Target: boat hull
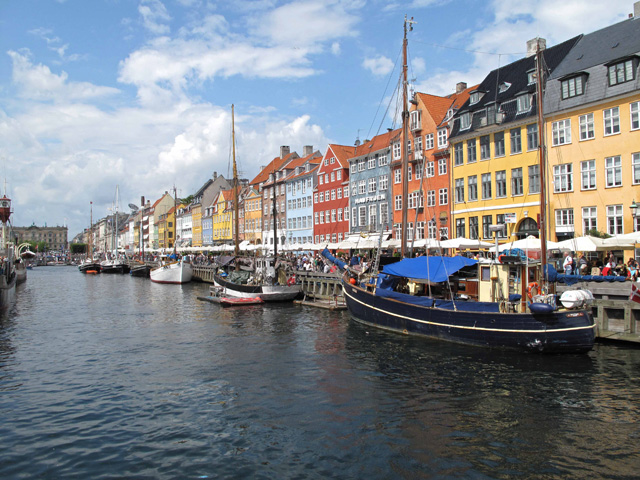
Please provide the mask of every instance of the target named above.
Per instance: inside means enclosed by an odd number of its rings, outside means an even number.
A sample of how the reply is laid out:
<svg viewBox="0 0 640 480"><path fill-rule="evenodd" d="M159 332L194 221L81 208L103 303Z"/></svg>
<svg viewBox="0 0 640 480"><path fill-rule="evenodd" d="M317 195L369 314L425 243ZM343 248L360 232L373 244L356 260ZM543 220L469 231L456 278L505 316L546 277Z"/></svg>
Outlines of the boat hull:
<svg viewBox="0 0 640 480"><path fill-rule="evenodd" d="M108 273L117 274L125 274L130 272L130 268L128 264L120 262L106 262L101 264L101 273L110 274Z"/></svg>
<svg viewBox="0 0 640 480"><path fill-rule="evenodd" d="M241 298L261 298L264 302L291 301L297 297L301 291L301 286L296 284L292 285L246 285L238 284L226 280L222 277L218 275L214 275L214 285L222 288L225 295Z"/></svg>
<svg viewBox="0 0 640 480"><path fill-rule="evenodd" d="M100 263L96 262L85 262L78 266L79 271L82 273L92 272L95 273L100 273L101 271L101 267Z"/></svg>
<svg viewBox="0 0 640 480"><path fill-rule="evenodd" d="M472 312L445 309L415 305L394 299L377 296L366 290L343 281L344 295L348 309L355 320L368 325L401 333L418 335L452 342L478 346L532 352L557 353L583 353L592 350L595 339L595 323L589 310L573 310L557 311L549 314ZM464 308L459 302L458 309Z"/></svg>
<svg viewBox="0 0 640 480"><path fill-rule="evenodd" d="M155 268L150 271L150 280L156 283L173 284L182 284L190 282L192 278L192 267L190 263L180 261L163 265Z"/></svg>

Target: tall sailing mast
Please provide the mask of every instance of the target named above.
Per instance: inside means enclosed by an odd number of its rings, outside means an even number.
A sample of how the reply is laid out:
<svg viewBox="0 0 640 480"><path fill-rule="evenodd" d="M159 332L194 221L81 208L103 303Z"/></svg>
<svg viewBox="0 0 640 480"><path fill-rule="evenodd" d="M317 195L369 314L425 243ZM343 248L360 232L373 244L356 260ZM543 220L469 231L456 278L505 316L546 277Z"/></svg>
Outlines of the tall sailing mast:
<svg viewBox="0 0 640 480"><path fill-rule="evenodd" d="M542 264L543 280L546 278L545 269L546 271L547 257L546 230L547 226L546 217L546 154L544 131L543 98L543 62L540 38L536 39L536 82L538 133L538 146L540 173L540 220L539 225L541 245L541 260Z"/></svg>
<svg viewBox="0 0 640 480"><path fill-rule="evenodd" d="M401 258L406 257L407 243L407 229L408 203L407 199L408 195L408 120L409 113L408 108L408 95L407 91L408 87L407 74L408 65L407 56L407 31L413 31L413 17L409 20L405 14L404 25L403 50L403 69L402 73L403 77L402 86L403 91L402 100L402 133L401 137L402 145L402 197L401 249Z"/></svg>
<svg viewBox="0 0 640 480"><path fill-rule="evenodd" d="M235 257L239 256L239 188L239 184L236 160L235 141L234 107L233 103L231 107L232 111L232 143L233 165L233 194L234 216L234 225L235 233L234 237L235 247ZM236 267L240 266L236 262Z"/></svg>

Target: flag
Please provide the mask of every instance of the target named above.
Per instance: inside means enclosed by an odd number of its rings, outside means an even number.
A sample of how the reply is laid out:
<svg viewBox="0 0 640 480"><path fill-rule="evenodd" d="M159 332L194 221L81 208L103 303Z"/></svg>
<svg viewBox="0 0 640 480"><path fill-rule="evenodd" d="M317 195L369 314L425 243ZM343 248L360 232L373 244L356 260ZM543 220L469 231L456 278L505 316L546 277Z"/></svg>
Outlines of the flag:
<svg viewBox="0 0 640 480"><path fill-rule="evenodd" d="M640 303L640 290L637 285L636 282L632 282L631 289L631 293L629 299L630 301L634 301L635 302Z"/></svg>

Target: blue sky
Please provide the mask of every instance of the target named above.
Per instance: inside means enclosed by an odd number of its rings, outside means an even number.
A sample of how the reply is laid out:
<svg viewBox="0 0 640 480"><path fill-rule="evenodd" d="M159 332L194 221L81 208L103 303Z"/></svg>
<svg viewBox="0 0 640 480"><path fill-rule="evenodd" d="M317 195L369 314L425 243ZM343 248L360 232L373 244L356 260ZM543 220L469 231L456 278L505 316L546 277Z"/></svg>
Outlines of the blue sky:
<svg viewBox="0 0 640 480"><path fill-rule="evenodd" d="M175 185L180 197L193 193L216 171L226 176L230 170L230 105L235 104L238 163L244 177L251 178L286 145L301 153L305 144L324 152L328 143L352 145L358 136L363 140L395 124L395 103L391 99L400 74L400 57L404 14L417 21L409 37L410 76L415 90L442 96L453 92L457 82L479 83L489 71L523 56L527 40L541 35L550 47L579 33L588 33L624 19L633 11L633 1L586 2L582 0L460 1L415 0L407 2L368 0L234 0L0 0L0 165L14 206L14 225L68 225L70 238L89 224L89 201L93 201L94 220L108 214L119 184L121 211L144 196L152 201Z"/></svg>

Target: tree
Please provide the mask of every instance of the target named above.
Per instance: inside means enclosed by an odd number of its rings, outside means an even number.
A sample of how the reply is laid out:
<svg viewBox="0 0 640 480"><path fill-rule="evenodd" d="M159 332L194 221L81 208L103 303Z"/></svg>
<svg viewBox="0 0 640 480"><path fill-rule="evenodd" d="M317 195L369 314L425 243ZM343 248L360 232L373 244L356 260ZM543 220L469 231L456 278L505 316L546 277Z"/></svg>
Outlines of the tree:
<svg viewBox="0 0 640 480"><path fill-rule="evenodd" d="M191 204L194 198L194 195L190 195L184 198L180 199L179 198L179 202L185 205L187 205Z"/></svg>
<svg viewBox="0 0 640 480"><path fill-rule="evenodd" d="M70 250L71 254L82 254L87 252L87 249L88 245L84 243L73 243L71 244L70 245Z"/></svg>
<svg viewBox="0 0 640 480"><path fill-rule="evenodd" d="M590 229L592 230L588 230L586 234L594 237L606 239L604 238L609 238L612 236L606 233L600 232L596 229Z"/></svg>

